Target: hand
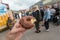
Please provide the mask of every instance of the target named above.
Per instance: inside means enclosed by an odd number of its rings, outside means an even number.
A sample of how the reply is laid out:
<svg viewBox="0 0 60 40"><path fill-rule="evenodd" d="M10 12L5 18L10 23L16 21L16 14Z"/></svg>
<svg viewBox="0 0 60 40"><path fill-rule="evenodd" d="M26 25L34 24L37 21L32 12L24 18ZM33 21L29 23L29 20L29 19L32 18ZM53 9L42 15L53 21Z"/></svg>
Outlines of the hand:
<svg viewBox="0 0 60 40"><path fill-rule="evenodd" d="M42 21L42 25L44 25L45 21Z"/></svg>

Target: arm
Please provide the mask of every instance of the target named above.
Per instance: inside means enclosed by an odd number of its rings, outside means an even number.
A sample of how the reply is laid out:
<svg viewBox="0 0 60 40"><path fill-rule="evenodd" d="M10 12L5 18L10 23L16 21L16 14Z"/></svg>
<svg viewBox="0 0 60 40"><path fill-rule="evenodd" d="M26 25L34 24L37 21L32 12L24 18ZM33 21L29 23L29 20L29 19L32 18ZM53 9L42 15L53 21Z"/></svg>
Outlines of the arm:
<svg viewBox="0 0 60 40"><path fill-rule="evenodd" d="M46 21L49 19L50 19L50 11L48 9L45 13L43 20Z"/></svg>
<svg viewBox="0 0 60 40"><path fill-rule="evenodd" d="M47 12L46 18L46 22L49 18L50 19L51 14L49 9Z"/></svg>

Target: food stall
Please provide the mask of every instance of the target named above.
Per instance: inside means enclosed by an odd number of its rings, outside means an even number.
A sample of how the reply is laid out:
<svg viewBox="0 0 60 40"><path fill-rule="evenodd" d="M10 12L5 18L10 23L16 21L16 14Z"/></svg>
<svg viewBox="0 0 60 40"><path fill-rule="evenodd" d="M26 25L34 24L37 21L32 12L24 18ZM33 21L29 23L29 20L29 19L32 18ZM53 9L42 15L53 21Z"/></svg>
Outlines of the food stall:
<svg viewBox="0 0 60 40"><path fill-rule="evenodd" d="M3 4L5 3L0 3L0 31L1 31L5 28L6 28L5 24L6 26L6 22L7 20L9 15L8 14L7 5Z"/></svg>

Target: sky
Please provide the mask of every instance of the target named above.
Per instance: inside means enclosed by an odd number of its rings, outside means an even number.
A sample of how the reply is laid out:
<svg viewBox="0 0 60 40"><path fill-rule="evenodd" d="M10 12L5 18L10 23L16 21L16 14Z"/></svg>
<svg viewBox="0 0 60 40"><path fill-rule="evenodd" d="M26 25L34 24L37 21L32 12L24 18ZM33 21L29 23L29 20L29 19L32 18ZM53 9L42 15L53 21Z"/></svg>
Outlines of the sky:
<svg viewBox="0 0 60 40"><path fill-rule="evenodd" d="M2 0L3 3L5 3L9 4L10 8L10 9L15 10L27 9L28 8L39 1L41 0Z"/></svg>

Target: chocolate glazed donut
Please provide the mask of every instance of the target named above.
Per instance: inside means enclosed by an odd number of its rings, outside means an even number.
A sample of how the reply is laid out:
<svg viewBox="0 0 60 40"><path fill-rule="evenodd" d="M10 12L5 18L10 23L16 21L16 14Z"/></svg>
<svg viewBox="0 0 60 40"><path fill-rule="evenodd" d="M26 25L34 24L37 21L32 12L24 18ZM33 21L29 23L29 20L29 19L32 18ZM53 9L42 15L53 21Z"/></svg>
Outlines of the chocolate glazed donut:
<svg viewBox="0 0 60 40"><path fill-rule="evenodd" d="M27 29L31 29L34 25L31 21L32 18L33 20L33 17L31 16L25 16L27 17L22 17L22 20L21 18L19 23L22 25L23 28Z"/></svg>

